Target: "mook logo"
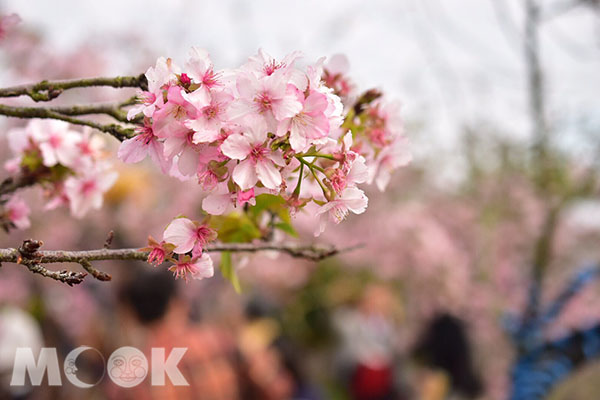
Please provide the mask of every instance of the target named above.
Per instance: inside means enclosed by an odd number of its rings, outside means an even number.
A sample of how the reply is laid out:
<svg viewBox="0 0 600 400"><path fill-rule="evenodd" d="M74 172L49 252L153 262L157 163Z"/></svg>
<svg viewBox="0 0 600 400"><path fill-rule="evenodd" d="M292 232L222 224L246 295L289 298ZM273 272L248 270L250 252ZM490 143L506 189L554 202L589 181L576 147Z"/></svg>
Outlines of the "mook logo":
<svg viewBox="0 0 600 400"><path fill-rule="evenodd" d="M190 386L177 366L188 348L173 348L167 357L165 348L151 348L151 366L145 355L137 348L128 346L117 349L110 356L106 365L102 355L97 349L87 346L81 346L72 350L66 357L62 369L67 380L75 386L82 388L90 388L101 382L106 374L116 384L125 388L132 388L142 383L150 372L151 385L156 386L164 386L167 376L174 386ZM36 361L31 348L17 348L14 361L10 386L25 386L27 376L32 386L40 386L46 373L49 386L62 386L62 381L56 348L42 348ZM100 378L93 382L84 382L78 376L77 359L83 352L95 352L100 357L105 368Z"/></svg>

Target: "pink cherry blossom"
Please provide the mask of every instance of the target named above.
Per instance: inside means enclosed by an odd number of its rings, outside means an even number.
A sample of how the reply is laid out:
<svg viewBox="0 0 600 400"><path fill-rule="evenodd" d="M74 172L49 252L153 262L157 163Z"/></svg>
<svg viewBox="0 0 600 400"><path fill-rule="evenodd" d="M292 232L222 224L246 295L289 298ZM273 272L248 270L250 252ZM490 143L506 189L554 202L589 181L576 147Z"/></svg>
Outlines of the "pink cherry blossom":
<svg viewBox="0 0 600 400"><path fill-rule="evenodd" d="M173 245L165 242L164 240L160 243L155 240L152 236L148 236L148 247L140 249L140 251L145 251L149 252L147 262L156 266L158 266L163 263L168 256L173 253Z"/></svg>
<svg viewBox="0 0 600 400"><path fill-rule="evenodd" d="M261 48L256 55L249 57L248 63L243 66L242 70L250 72L258 78L262 78L273 75L276 72L280 73L286 76L290 83L297 87L299 90L304 91L307 85L307 80L306 75L294 67L295 62L302 57L302 53L298 51L293 52L285 56L282 61L278 61Z"/></svg>
<svg viewBox="0 0 600 400"><path fill-rule="evenodd" d="M29 219L30 209L23 199L17 196L13 196L4 206L4 213L8 221L15 225L16 229L25 229L29 228L31 224Z"/></svg>
<svg viewBox="0 0 600 400"><path fill-rule="evenodd" d="M201 97L196 101L191 102L197 109L197 117L188 121L185 125L188 128L194 130L193 143L201 143L212 142L218 139L221 133L221 128L226 125L229 119L227 113L228 104L233 100L233 96L226 92L222 91L212 93L209 98Z"/></svg>
<svg viewBox="0 0 600 400"><path fill-rule="evenodd" d="M225 184L219 184L216 189L203 199L202 204L203 210L209 214L214 215L222 215L233 211L237 208L243 207L247 203L251 205L256 205L256 196L267 192L267 189L255 188L244 191L240 190L235 193L231 193Z"/></svg>
<svg viewBox="0 0 600 400"><path fill-rule="evenodd" d="M300 53L291 53L280 61L261 50L238 69L217 70L205 50L193 48L183 69L179 69L171 60L159 60L154 68L148 69L149 91L137 112L144 112L146 129L138 129L137 136L124 142L119 151L120 158L127 162L137 162L149 155L165 172L182 181L196 180L207 193L202 202L202 209L212 215L222 215L254 202L261 192L281 196L291 211L314 208L313 215L321 217L320 232L328 218L338 223L351 211L357 213L363 212L368 200L358 185L374 182L382 188L392 171L408 162L403 128L395 110L381 99L379 91L368 91L361 97L360 108L350 102L349 81L345 75L348 67L347 59L337 56L325 65L325 57L304 67L296 66ZM199 225L187 219L173 222L164 234L178 234L173 244L181 251L192 251L195 257L202 252L195 230Z"/></svg>
<svg viewBox="0 0 600 400"><path fill-rule="evenodd" d="M164 144L158 140L158 136L155 136L151 125L146 121L144 125L136 127L137 136L122 142L117 153L119 159L126 163L137 163L149 156L154 163L160 166L163 173L167 173L169 169L170 165L164 154Z"/></svg>
<svg viewBox="0 0 600 400"><path fill-rule="evenodd" d="M185 121L196 114L196 108L185 98L186 94L183 88L176 86L170 86L167 91L167 101L164 106L160 108L152 114L153 122L153 128L155 135L161 138L166 138L174 136L178 136L183 132L188 130L184 125Z"/></svg>
<svg viewBox="0 0 600 400"><path fill-rule="evenodd" d="M230 135L223 143L221 147L223 154L232 159L242 161L234 168L232 176L235 183L239 185L242 190L248 190L255 186L258 180L266 187L270 189L276 189L282 182L282 178L277 166L284 166L285 162L280 152L274 152L269 149L266 143L267 137L267 130L264 121L259 119L255 119L244 133Z"/></svg>
<svg viewBox="0 0 600 400"><path fill-rule="evenodd" d="M315 232L315 236L319 236L325 229L326 224L328 220L337 224L344 220L350 211L356 214L362 214L366 209L368 204L368 200L363 191L355 187L348 187L335 199L328 202L319 209L315 215L320 217L320 222L318 228Z"/></svg>
<svg viewBox="0 0 600 400"><path fill-rule="evenodd" d="M142 113L147 117L151 117L157 108L163 106L163 95L162 93L163 87L168 86L177 80L176 75L178 68L173 64L171 60L160 57L157 61L155 66L148 69L145 74L148 82L148 91L143 91L138 93L138 98L140 99L140 103L132 107L129 111L127 117L130 121L138 114Z"/></svg>
<svg viewBox="0 0 600 400"><path fill-rule="evenodd" d="M297 152L302 152L307 150L314 143L315 139L320 139L327 136L330 127L329 120L325 114L328 104L327 97L317 91L313 91L308 97L304 98L304 94L297 90L296 92L298 100L302 105L302 110L297 114L280 122L277 129L278 136L282 136L289 131L290 133L290 144L293 150Z"/></svg>
<svg viewBox="0 0 600 400"><path fill-rule="evenodd" d="M70 203L70 208L73 215L78 218L82 218L87 212L93 209L98 209L102 206L104 193L110 189L116 181L118 177L117 173L113 171L108 171L104 168L99 168L96 170L87 171L80 176L70 177L65 180L65 193Z"/></svg>
<svg viewBox="0 0 600 400"><path fill-rule="evenodd" d="M94 134L92 128L84 127L77 145L79 152L83 158L88 158L93 160L101 158L103 156L104 140L99 136Z"/></svg>
<svg viewBox="0 0 600 400"><path fill-rule="evenodd" d="M230 212L235 209L235 200L229 190L226 183L215 186L217 187L208 195L202 200L202 209L210 215L222 215Z"/></svg>
<svg viewBox="0 0 600 400"><path fill-rule="evenodd" d="M190 276L193 279L197 279L199 280L212 277L214 273L213 261L207 253L203 253L200 257L191 259L188 255L180 256L177 262L168 269L173 272L177 280L178 279L183 278L187 282Z"/></svg>
<svg viewBox="0 0 600 400"><path fill-rule="evenodd" d="M208 93L210 90L218 88L222 86L220 79L220 73L214 71L214 67L207 51L192 46L186 66L187 75L194 80L194 82L200 85L200 89Z"/></svg>
<svg viewBox="0 0 600 400"><path fill-rule="evenodd" d="M380 191L384 191L390 180L392 172L398 168L409 164L412 160L412 155L410 151L409 143L407 137L398 137L391 145L386 147L380 152L375 160L375 166L370 170L371 172L367 181L370 182L374 181Z"/></svg>
<svg viewBox="0 0 600 400"><path fill-rule="evenodd" d="M69 129L69 124L65 122L56 120L33 120L30 125L32 132L32 136L37 143L42 155L44 165L50 167L59 164L66 166L71 165L79 154L78 145L81 140L80 134Z"/></svg>
<svg viewBox="0 0 600 400"><path fill-rule="evenodd" d="M249 115L257 115L263 117L271 129L276 129L276 123L284 119L292 117L302 110L302 104L298 101L293 84L288 87L288 82L283 71L276 71L273 74L260 79L250 74L243 74L238 77L236 86L240 97L231 104L229 114L232 119L239 119Z"/></svg>
<svg viewBox="0 0 600 400"><path fill-rule="evenodd" d="M337 95L346 100L351 97L354 89L352 82L348 79L347 74L350 68L348 58L341 54L336 54L331 57L324 67L323 72L323 78L325 85L333 89Z"/></svg>
<svg viewBox="0 0 600 400"><path fill-rule="evenodd" d="M206 225L184 218L177 218L171 222L164 232L163 236L163 240L168 243L175 245L174 252L178 254L184 254L192 251L192 256L197 257L201 255L204 246L208 243L216 239L217 233Z"/></svg>

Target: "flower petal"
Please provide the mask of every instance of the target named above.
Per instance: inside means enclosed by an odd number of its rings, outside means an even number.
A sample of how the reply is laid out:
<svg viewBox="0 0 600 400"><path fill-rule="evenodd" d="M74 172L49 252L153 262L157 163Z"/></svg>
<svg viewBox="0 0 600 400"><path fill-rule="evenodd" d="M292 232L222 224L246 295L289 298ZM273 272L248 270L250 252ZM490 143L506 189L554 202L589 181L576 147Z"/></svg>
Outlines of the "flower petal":
<svg viewBox="0 0 600 400"><path fill-rule="evenodd" d="M221 150L224 155L230 158L235 159L241 160L245 159L251 150L251 146L247 138L246 138L240 134L233 134L226 139L221 146Z"/></svg>
<svg viewBox="0 0 600 400"><path fill-rule="evenodd" d="M235 167L232 174L232 177L235 183L239 185L242 190L247 190L255 186L258 180L256 169L255 165L253 164L251 160L244 160Z"/></svg>
<svg viewBox="0 0 600 400"><path fill-rule="evenodd" d="M163 240L176 246L174 252L178 254L185 254L193 249L196 238L195 232L196 228L195 224L190 220L186 218L178 218L173 220L165 230L163 236Z"/></svg>
<svg viewBox="0 0 600 400"><path fill-rule="evenodd" d="M256 173L258 177L265 187L272 189L277 189L281 185L282 181L281 175L274 163L269 160L259 160L256 165Z"/></svg>

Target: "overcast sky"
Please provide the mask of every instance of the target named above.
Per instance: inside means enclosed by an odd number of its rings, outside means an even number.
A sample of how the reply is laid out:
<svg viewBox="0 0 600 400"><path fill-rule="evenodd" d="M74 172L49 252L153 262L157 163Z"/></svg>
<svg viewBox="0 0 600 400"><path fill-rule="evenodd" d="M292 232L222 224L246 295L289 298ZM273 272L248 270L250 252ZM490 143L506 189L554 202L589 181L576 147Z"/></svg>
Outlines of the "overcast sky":
<svg viewBox="0 0 600 400"><path fill-rule="evenodd" d="M41 30L53 46L64 48L80 43L91 35L115 34L134 31L144 36L155 56L166 55L182 61L191 45L208 48L218 68L236 66L260 47L277 56L300 49L311 59L338 53L348 54L353 74L361 87L379 87L404 104L407 119L423 121L427 127L424 132L439 144L450 146L462 124L488 121L516 136L526 135L528 127L524 69L520 39L523 0L304 0L300 1L236 0L199 1L185 0L110 0L94 1L72 0L0 0L0 12L18 12L26 24ZM543 62L547 69L550 98L549 115L568 127L578 126L576 121L593 119L596 127L600 126L600 19L586 8L579 7L546 23L542 32ZM129 49L120 55L126 61Z"/></svg>

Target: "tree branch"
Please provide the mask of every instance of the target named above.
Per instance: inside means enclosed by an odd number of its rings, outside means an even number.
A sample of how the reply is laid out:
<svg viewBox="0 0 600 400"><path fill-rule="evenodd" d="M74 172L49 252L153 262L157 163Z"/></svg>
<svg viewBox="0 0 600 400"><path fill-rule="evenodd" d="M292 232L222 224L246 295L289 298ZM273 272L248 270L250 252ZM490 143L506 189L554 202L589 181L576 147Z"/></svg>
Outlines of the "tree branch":
<svg viewBox="0 0 600 400"><path fill-rule="evenodd" d="M112 135L121 141L134 136L134 130L118 124L108 124L104 125L91 121L84 120L72 117L61 113L55 110L63 110L66 108L58 108L54 109L37 107L15 107L4 105L0 105L0 115L26 119L32 118L55 119L65 121L77 125L87 126L104 132ZM75 111L71 106L72 115L83 115L76 112L81 111L83 106L75 106Z"/></svg>
<svg viewBox="0 0 600 400"><path fill-rule="evenodd" d="M118 121L126 123L130 121L127 120L127 113L121 109L119 104L98 104L96 105L92 104L90 105L79 105L55 107L48 108L46 109L67 116L77 116L99 114L104 114L112 117Z"/></svg>
<svg viewBox="0 0 600 400"><path fill-rule="evenodd" d="M32 185L37 182L35 175L20 175L16 177L9 177L0 182L0 198L5 195L12 193L18 190Z"/></svg>
<svg viewBox="0 0 600 400"><path fill-rule="evenodd" d="M0 261L25 265L30 271L71 285L81 283L87 274L68 271L50 271L41 266L41 264L59 263L74 263L79 264L88 272L97 279L104 281L112 280L110 275L96 269L91 265L91 261L114 260L128 260L147 261L149 252L133 248L117 249L111 249L105 248L96 250L74 251L50 250L41 251L42 242L33 240L26 240L19 249L12 248L0 249ZM263 251L276 251L288 254L293 257L318 261L342 252L354 250L358 246L340 249L333 246L315 245L302 245L286 243L276 243L266 242L264 243L218 243L206 246L205 250L209 252L248 252L253 253Z"/></svg>
<svg viewBox="0 0 600 400"><path fill-rule="evenodd" d="M147 91L147 81L145 75L143 74L136 76L112 77L89 78L69 80L53 81L49 81L45 80L35 84L23 85L0 89L0 97L11 97L28 96L35 101L50 101L56 98L66 90L77 88L103 86L117 88L139 88Z"/></svg>

